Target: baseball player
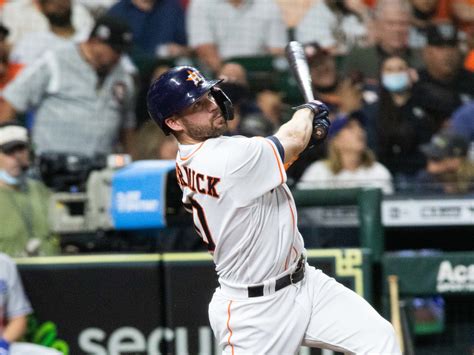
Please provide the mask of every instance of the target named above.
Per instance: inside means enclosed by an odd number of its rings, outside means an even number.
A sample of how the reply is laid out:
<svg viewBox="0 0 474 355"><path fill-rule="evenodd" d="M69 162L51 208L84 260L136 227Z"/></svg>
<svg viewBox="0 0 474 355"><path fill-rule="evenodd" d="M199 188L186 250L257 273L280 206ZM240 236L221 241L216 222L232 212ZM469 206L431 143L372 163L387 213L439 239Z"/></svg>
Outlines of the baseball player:
<svg viewBox="0 0 474 355"><path fill-rule="evenodd" d="M24 291L20 276L13 260L4 253L0 253L0 355L61 355L58 351L34 344L24 343L17 343L23 336L27 329L27 315L33 312L30 303Z"/></svg>
<svg viewBox="0 0 474 355"><path fill-rule="evenodd" d="M225 354L296 354L301 345L331 349L351 354L401 354L392 326L375 311L364 299L315 268L306 263L303 239L297 228L296 206L286 182L285 163L293 161L308 145L315 125L329 126L327 107L319 101L313 101L300 106L290 121L280 127L274 136L249 138L237 136L232 137L222 136L233 114L231 101L218 86L219 80L208 80L193 67L176 67L165 73L153 83L149 90L147 100L150 115L166 134L173 134L180 143L176 161L176 174L183 193L182 200L186 209L193 214L196 231L207 245L215 263L220 285L216 290L209 306L210 325Z"/></svg>

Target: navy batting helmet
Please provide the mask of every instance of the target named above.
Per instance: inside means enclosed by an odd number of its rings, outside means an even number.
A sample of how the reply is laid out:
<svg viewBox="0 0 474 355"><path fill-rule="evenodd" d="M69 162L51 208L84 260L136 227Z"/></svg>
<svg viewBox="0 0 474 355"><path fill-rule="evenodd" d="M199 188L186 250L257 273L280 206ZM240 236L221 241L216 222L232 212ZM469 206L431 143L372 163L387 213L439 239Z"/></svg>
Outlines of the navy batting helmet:
<svg viewBox="0 0 474 355"><path fill-rule="evenodd" d="M183 111L209 92L211 93L222 113L224 119L229 120L233 118L233 111L231 101L223 91L214 86L223 80L208 80L195 68L188 66L180 66L171 69L160 76L151 86L148 91L147 98L147 104L149 113L152 119L158 124L165 134L170 134L170 129L165 123L166 118Z"/></svg>

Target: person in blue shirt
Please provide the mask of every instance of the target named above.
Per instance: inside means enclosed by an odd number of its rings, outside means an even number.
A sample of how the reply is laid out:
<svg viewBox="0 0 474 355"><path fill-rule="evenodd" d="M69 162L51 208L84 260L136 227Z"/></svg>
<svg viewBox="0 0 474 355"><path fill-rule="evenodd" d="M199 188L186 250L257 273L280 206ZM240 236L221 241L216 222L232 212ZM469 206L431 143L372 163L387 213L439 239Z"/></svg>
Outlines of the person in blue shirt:
<svg viewBox="0 0 474 355"><path fill-rule="evenodd" d="M121 18L128 23L132 30L134 41L134 49L131 57L150 57L171 58L183 56L188 54L187 41L185 27L185 17L184 10L178 1L174 0L121 0L109 9L108 14Z"/></svg>

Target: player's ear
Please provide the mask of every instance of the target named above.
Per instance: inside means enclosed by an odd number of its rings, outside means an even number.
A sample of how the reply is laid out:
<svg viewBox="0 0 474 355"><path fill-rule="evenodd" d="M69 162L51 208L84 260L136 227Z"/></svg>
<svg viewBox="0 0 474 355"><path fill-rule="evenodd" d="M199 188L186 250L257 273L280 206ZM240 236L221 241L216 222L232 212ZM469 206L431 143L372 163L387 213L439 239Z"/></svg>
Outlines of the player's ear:
<svg viewBox="0 0 474 355"><path fill-rule="evenodd" d="M170 129L176 132L179 132L184 130L184 126L182 124L181 120L174 116L171 117L167 118L166 118L164 122Z"/></svg>

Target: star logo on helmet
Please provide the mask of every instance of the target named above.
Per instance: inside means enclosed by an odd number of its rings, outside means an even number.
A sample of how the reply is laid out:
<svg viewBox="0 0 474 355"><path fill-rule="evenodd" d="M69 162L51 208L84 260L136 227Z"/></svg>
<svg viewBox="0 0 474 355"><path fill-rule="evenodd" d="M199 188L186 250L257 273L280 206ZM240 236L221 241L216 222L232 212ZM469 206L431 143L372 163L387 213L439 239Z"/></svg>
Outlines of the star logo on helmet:
<svg viewBox="0 0 474 355"><path fill-rule="evenodd" d="M196 85L194 86L199 86L201 83L205 81L205 80L201 73L197 71L188 70L187 72L188 74L186 81L194 81L192 82Z"/></svg>

